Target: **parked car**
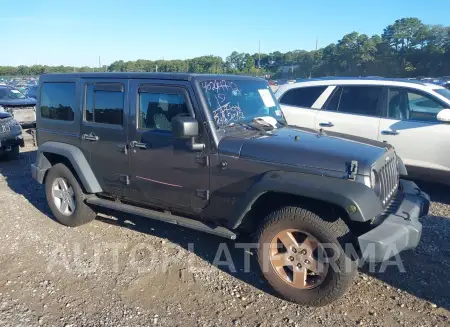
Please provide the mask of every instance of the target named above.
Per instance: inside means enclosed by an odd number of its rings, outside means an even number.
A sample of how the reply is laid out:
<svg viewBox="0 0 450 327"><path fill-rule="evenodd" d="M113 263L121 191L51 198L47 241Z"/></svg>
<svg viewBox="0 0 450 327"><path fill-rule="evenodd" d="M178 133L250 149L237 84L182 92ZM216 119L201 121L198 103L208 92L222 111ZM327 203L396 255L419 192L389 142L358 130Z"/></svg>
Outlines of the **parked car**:
<svg viewBox="0 0 450 327"><path fill-rule="evenodd" d="M302 83L282 86L277 90L276 95L288 124L354 135L392 144L407 167L409 175L415 178L450 183L450 156L441 154L450 152L450 91L441 86L417 81L386 79L352 78L336 79L317 79Z"/></svg>
<svg viewBox="0 0 450 327"><path fill-rule="evenodd" d="M331 302L344 293L355 275L358 260L383 261L400 252L418 246L422 227L418 219L428 213L429 197L413 183L399 178L407 171L390 144L331 133L327 135L308 129L287 127L279 106L267 82L262 79L242 76L157 73L82 73L78 74L45 74L40 77L37 113L37 142L39 146L35 163L31 165L32 176L44 186L49 207L58 221L69 226L77 226L91 221L102 208L164 221L235 240L239 233L256 234L256 251L262 272L271 285L286 298L302 304L321 305Z"/></svg>
<svg viewBox="0 0 450 327"><path fill-rule="evenodd" d="M36 123L36 99L30 98L27 97L14 87L8 86L0 86L0 112L7 112L11 114L21 125L32 125Z"/></svg>
<svg viewBox="0 0 450 327"><path fill-rule="evenodd" d="M5 156L8 159L16 159L19 155L19 147L24 147L24 142L22 133L22 129L19 123L8 113L0 112L0 157L2 160Z"/></svg>
<svg viewBox="0 0 450 327"><path fill-rule="evenodd" d="M31 85L33 86L28 86L23 93L26 97L31 98L37 99L37 92L38 86L36 85Z"/></svg>

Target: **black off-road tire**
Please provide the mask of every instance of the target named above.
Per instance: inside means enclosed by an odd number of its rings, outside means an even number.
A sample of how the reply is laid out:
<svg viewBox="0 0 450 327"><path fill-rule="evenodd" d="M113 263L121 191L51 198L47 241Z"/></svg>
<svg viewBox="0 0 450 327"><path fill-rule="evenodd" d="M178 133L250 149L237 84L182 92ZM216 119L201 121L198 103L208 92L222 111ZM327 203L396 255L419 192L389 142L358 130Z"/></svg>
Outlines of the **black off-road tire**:
<svg viewBox="0 0 450 327"><path fill-rule="evenodd" d="M339 218L333 221L326 221L313 212L297 207L288 206L275 211L268 215L260 227L256 236L256 242L259 244L257 252L258 261L263 274L270 285L283 297L288 300L302 305L315 306L323 306L334 301L343 295L349 287L357 272L358 261L354 258L350 258L344 252L345 244L353 244L354 239L348 227L343 220ZM264 244L269 244L276 235L280 232L289 229L297 229L308 233L317 239L320 243L327 244L331 244L335 250L334 259L334 265L340 269L333 269L331 265L325 278L321 284L314 288L310 289L299 289L293 287L281 279L277 274L269 261L269 255L267 250L264 250ZM326 246L325 251L330 255Z"/></svg>
<svg viewBox="0 0 450 327"><path fill-rule="evenodd" d="M96 214L84 201L86 196L79 182L70 169L65 164L60 163L53 166L48 173L45 180L45 191L48 204L56 220L62 224L71 227L76 227L88 223L96 218ZM70 185L73 188L76 208L72 214L68 216L61 213L54 203L52 193L52 187L54 180L61 177L65 179Z"/></svg>

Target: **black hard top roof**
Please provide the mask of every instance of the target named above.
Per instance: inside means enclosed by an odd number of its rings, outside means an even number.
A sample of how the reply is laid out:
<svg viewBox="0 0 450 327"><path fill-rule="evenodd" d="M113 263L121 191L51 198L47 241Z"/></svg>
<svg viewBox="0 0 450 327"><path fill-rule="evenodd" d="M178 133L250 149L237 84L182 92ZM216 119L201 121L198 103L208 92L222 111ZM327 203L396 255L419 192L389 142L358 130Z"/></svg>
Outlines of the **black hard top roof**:
<svg viewBox="0 0 450 327"><path fill-rule="evenodd" d="M80 78L110 78L125 79L129 78L134 79L147 79L170 80L183 80L187 81L194 80L208 80L223 79L246 80L264 80L261 78L239 75L213 74L181 73L161 73L139 72L87 72L85 73L56 73L42 74L39 80L44 81Z"/></svg>

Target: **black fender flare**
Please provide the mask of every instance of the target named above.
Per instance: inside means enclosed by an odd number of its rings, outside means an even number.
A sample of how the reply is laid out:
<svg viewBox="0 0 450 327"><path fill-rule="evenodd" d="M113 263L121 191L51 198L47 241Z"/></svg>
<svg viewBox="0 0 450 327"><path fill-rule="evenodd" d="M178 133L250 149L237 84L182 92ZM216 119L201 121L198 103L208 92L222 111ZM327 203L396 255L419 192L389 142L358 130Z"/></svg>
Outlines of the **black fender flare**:
<svg viewBox="0 0 450 327"><path fill-rule="evenodd" d="M361 183L353 181L325 176L292 172L272 171L264 174L248 189L246 193L236 205L230 218L228 227L234 229L238 227L242 222L245 216L251 209L256 200L265 193L270 192L275 192L300 196L333 204L339 206L347 212L350 220L360 222L369 221L384 211L381 202L372 189ZM348 209L350 205L356 206L356 213Z"/></svg>
<svg viewBox="0 0 450 327"><path fill-rule="evenodd" d="M48 159L44 153L50 153L60 155L68 159L69 160L87 192L92 193L98 193L102 192L102 189L82 151L77 147L69 144L56 142L46 142L39 146L36 159L36 165L44 176L45 172L52 166Z"/></svg>

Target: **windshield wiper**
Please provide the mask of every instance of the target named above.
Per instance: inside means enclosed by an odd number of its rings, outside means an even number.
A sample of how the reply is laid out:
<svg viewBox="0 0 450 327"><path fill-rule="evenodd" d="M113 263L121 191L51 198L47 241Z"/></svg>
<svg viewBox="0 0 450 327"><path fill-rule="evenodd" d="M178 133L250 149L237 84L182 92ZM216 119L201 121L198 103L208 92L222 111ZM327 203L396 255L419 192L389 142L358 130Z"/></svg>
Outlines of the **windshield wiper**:
<svg viewBox="0 0 450 327"><path fill-rule="evenodd" d="M251 129L259 131L265 134L267 130L263 128L259 127L260 126L264 126L262 125L257 126L252 124L239 122L235 122L225 126L228 127L239 126L243 127L247 129Z"/></svg>

